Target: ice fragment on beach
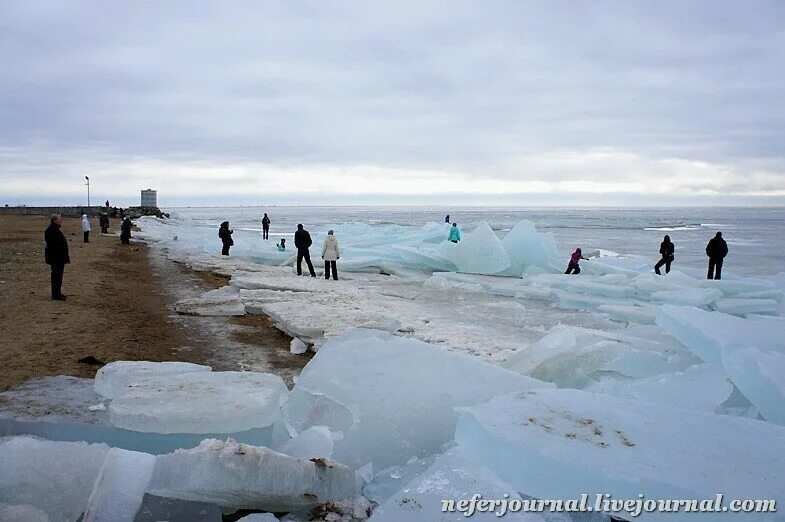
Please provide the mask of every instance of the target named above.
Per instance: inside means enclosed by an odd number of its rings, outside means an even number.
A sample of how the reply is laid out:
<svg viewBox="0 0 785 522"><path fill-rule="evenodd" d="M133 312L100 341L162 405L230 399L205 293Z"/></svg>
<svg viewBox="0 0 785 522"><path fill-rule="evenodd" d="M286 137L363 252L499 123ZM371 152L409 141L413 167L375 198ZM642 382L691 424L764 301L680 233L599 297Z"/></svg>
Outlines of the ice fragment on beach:
<svg viewBox="0 0 785 522"><path fill-rule="evenodd" d="M538 498L577 498L582 493L608 493L614 498L635 498L643 491L648 498L713 498L718 491L731 498L771 498L783 502L782 478L785 474L785 428L764 422L594 394L576 390L553 390L541 389L498 397L484 404L461 408L455 436L456 442L518 490Z"/></svg>
<svg viewBox="0 0 785 522"><path fill-rule="evenodd" d="M75 520L81 516L85 509L91 490L109 449L106 444L89 444L82 442L55 442L24 436L0 438L0 503L11 504L25 504L33 506L46 512L52 521Z"/></svg>
<svg viewBox="0 0 785 522"><path fill-rule="evenodd" d="M113 400L109 406L109 418L115 426L135 431L159 433L231 433L271 426L278 416L280 407L286 399L288 391L282 379L276 375L256 372L195 372L175 375L153 376L133 380L123 395Z"/></svg>
<svg viewBox="0 0 785 522"><path fill-rule="evenodd" d="M302 354L306 352L309 346L298 338L294 337L290 343L290 352L294 354Z"/></svg>
<svg viewBox="0 0 785 522"><path fill-rule="evenodd" d="M223 442L209 438L195 448L157 457L154 474L149 489L150 494L167 497L210 502L224 507L256 509L277 512L287 512L311 506L330 500L337 500L354 497L356 486L354 471L340 463L326 459L300 460L263 447L249 446L229 440Z"/></svg>
<svg viewBox="0 0 785 522"><path fill-rule="evenodd" d="M147 488L150 482L155 464L155 456L145 453L112 448L108 453L94 485L87 504L87 508L84 515L84 522L92 522L111 521L116 522L133 521L137 512L141 505Z"/></svg>
<svg viewBox="0 0 785 522"><path fill-rule="evenodd" d="M116 361L103 366L96 374L94 386L95 391L106 398L115 398L124 393L129 381L144 377L170 375L198 372L209 372L213 369L209 366L180 362L121 361L120 361Z"/></svg>
<svg viewBox="0 0 785 522"><path fill-rule="evenodd" d="M403 463L413 455L421 456L436 452L442 444L451 439L455 420L454 406L479 403L495 395L549 385L486 363L475 357L449 352L417 340L398 337L379 331L353 330L325 344L303 370L284 408L284 417L292 433L299 433L314 425L324 425L344 436L335 442L334 458L356 468L372 461L377 469Z"/></svg>

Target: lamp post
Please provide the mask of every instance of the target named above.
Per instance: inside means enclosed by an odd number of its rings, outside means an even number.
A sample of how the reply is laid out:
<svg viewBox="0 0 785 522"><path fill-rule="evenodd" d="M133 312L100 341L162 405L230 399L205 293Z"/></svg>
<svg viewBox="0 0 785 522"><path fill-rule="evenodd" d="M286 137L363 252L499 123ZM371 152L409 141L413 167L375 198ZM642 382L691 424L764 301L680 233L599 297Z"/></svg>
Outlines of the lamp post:
<svg viewBox="0 0 785 522"><path fill-rule="evenodd" d="M85 176L87 188L88 204L88 209L90 206L90 181L88 176Z"/></svg>

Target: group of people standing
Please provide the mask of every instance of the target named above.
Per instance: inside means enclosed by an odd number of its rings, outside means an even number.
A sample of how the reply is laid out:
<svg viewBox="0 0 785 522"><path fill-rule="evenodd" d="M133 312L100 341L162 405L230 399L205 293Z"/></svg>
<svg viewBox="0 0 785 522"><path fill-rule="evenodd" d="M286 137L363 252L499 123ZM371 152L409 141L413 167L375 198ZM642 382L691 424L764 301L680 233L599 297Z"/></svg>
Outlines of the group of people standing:
<svg viewBox="0 0 785 522"><path fill-rule="evenodd" d="M67 297L62 292L62 285L65 265L70 263L70 259L68 243L62 231L62 216L55 214L50 217L50 224L44 232L45 246L44 256L46 264L50 265L51 271L51 300L65 301ZM122 221L120 238L122 244L130 244L131 232L133 225L129 217L125 216ZM83 234L83 242L88 244L91 230L89 219L86 214L82 214L81 227ZM102 232L107 234L109 223L108 215L103 211L99 219Z"/></svg>
<svg viewBox="0 0 785 522"><path fill-rule="evenodd" d="M298 224L294 236L294 242L297 250L296 265L298 275L302 275L302 264L304 260L311 277L317 277L310 256L310 248L313 242L309 232L305 230L303 224ZM337 269L337 261L340 257L340 248L333 230L329 230L323 246L321 256L325 264L325 279L338 280ZM220 225L218 235L222 242L222 255L228 256L230 247L234 245L232 237L233 231L229 227L229 222L225 221ZM266 212L262 220L263 240L268 240L271 221ZM285 238L281 238L276 246L277 250L282 252L286 250Z"/></svg>
<svg viewBox="0 0 785 522"><path fill-rule="evenodd" d="M718 231L714 237L709 241L705 249L706 254L709 259L707 279L712 280L720 280L723 262L728 253L728 247L726 242L722 236L722 232ZM669 235L665 235L661 243L659 251L661 258L654 266L654 270L657 275L662 275L660 270L664 265L666 274L670 271L671 265L675 258L675 245L671 241ZM583 256L580 248L577 248L575 252L572 254L565 274L579 274L580 270L579 261L582 259L587 260Z"/></svg>

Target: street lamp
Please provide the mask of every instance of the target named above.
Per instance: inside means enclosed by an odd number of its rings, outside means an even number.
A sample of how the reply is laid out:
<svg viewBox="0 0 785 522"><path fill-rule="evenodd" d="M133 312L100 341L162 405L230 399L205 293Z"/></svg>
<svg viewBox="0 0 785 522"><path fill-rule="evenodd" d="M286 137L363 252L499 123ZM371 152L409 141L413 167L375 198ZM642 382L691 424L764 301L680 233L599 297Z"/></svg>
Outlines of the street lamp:
<svg viewBox="0 0 785 522"><path fill-rule="evenodd" d="M88 209L90 206L90 181L88 176L85 176L87 188L88 204Z"/></svg>

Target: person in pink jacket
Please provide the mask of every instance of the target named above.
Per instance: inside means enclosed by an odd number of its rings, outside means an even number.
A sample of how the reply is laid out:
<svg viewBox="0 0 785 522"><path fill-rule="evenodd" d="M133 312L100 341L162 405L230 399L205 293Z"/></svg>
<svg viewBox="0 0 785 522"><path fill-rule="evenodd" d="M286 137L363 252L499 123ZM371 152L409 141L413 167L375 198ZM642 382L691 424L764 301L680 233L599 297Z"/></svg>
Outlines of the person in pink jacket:
<svg viewBox="0 0 785 522"><path fill-rule="evenodd" d="M574 273L575 275L580 274L581 270L578 262L582 259L586 260L587 258L583 257L582 253L580 248L576 248L575 252L572 254L565 274L569 274Z"/></svg>

